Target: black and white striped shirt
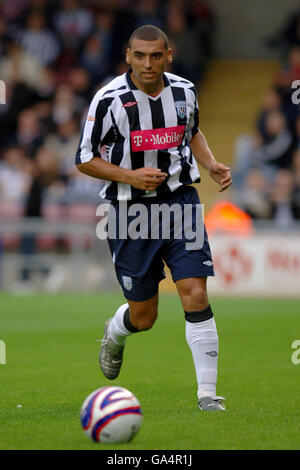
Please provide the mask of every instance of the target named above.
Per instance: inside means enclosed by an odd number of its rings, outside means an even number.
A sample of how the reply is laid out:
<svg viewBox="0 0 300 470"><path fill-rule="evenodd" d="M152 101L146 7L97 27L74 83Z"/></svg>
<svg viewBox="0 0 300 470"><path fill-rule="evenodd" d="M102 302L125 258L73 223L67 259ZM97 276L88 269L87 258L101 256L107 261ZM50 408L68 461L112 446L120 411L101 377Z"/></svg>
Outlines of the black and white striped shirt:
<svg viewBox="0 0 300 470"><path fill-rule="evenodd" d="M181 186L201 181L198 166L192 153L189 143L192 138L198 131L198 107L196 90L193 83L173 74L163 73L164 87L160 93L155 96L151 96L138 89L131 80L130 71L116 78L96 93L90 105L82 133L76 156L76 164L88 162L94 157L101 157L114 164L127 169L137 169L143 167L158 168L169 175L155 191L145 191L137 189L127 184L103 180L103 185L99 195L103 198L110 200L130 200L142 197L153 197L172 192Z"/></svg>

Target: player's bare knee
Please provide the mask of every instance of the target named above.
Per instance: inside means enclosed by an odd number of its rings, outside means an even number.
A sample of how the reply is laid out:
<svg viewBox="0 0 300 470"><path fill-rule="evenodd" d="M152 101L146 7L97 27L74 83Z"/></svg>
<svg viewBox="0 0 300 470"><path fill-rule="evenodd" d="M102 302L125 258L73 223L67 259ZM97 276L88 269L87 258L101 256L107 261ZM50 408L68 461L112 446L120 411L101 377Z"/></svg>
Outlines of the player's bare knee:
<svg viewBox="0 0 300 470"><path fill-rule="evenodd" d="M186 311L192 311L201 310L207 307L208 305L208 300L206 290L202 288L199 286L190 286L192 287L188 291L184 293L183 297L183 301L185 308Z"/></svg>
<svg viewBox="0 0 300 470"><path fill-rule="evenodd" d="M134 324L137 329L141 331L145 331L151 329L155 322L157 318L157 310L153 310L151 311L139 312L139 314L135 316L134 320Z"/></svg>
<svg viewBox="0 0 300 470"><path fill-rule="evenodd" d="M155 321L147 320L140 320L138 324L138 327L139 331L146 331L151 329Z"/></svg>

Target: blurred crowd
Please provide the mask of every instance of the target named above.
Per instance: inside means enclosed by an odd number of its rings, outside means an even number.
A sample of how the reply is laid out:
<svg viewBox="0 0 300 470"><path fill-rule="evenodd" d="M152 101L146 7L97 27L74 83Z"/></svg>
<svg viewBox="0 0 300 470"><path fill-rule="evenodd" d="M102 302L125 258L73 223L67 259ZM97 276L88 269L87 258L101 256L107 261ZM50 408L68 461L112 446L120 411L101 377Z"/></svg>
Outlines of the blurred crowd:
<svg viewBox="0 0 300 470"><path fill-rule="evenodd" d="M0 221L25 217L42 217L44 222L72 220L79 222L83 220L95 221L96 207L100 202L98 181L78 172L75 166L75 156L80 137L81 128L91 99L97 90L118 75L126 72L125 53L129 36L138 27L144 24L153 24L163 29L168 35L174 54L174 62L168 71L184 76L199 85L213 52L214 14L206 2L201 0L2 0L0 4L0 81L6 85L5 102L0 98ZM0 254L2 244L7 249L19 249L28 258L40 249L54 249L62 241L52 236L37 237L33 234L19 236L0 234ZM31 274L25 266L21 273L22 280L27 281Z"/></svg>
<svg viewBox="0 0 300 470"><path fill-rule="evenodd" d="M292 14L279 32L266 41L267 46L275 49L280 59L280 67L262 98L261 108L255 124L255 133L251 135L242 135L236 140L235 163L233 178L234 201L256 220L272 220L275 227L290 228L295 222L300 220L300 105L298 104L300 93L291 84L296 80L300 80L300 9Z"/></svg>
<svg viewBox="0 0 300 470"><path fill-rule="evenodd" d="M0 76L6 85L6 104L0 104L0 214L22 213L29 216L41 216L47 204L54 203L67 206L71 203L98 202L98 182L78 172L74 164L74 157L80 137L81 125L91 98L98 89L118 74L124 73L128 68L124 60L127 41L133 30L144 24L154 24L164 29L169 36L175 57L170 71L184 76L199 84L212 52L212 37L214 26L214 15L207 4L200 0L85 0L3 0L1 4L0 25Z"/></svg>

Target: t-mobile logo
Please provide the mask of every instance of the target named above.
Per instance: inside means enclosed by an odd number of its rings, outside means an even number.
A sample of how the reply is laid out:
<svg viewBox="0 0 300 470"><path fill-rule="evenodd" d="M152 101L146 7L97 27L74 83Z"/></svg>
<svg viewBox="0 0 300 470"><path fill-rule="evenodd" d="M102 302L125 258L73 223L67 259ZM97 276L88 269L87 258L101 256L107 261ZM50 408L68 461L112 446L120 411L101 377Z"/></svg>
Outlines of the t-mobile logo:
<svg viewBox="0 0 300 470"><path fill-rule="evenodd" d="M131 144L133 152L141 151L156 150L161 150L176 147L181 145L185 132L185 125L180 125L182 126L177 126L165 128L150 129L146 130L131 131Z"/></svg>
<svg viewBox="0 0 300 470"><path fill-rule="evenodd" d="M143 139L142 140L142 136L138 135L137 135L133 137L133 140L136 146L139 147L140 147Z"/></svg>

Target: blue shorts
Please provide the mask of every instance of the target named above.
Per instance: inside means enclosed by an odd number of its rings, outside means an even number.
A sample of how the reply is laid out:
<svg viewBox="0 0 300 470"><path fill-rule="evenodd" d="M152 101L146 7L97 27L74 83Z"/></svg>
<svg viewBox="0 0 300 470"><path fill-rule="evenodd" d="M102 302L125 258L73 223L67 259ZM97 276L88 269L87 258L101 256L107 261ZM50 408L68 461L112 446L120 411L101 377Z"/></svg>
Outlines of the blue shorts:
<svg viewBox="0 0 300 470"><path fill-rule="evenodd" d="M126 298L133 301L144 301L154 296L158 291L159 282L165 278L164 261L170 270L174 282L186 278L214 276L213 266L210 248L204 223L202 223L202 239L200 248L191 247L192 237L182 228L187 226L185 221L190 220L191 231L196 234L196 222L199 218L195 208L200 203L197 190L191 186L182 186L177 190L164 197L156 198L142 198L137 201L129 201L125 202L127 212L136 203L142 204L147 213L146 227L147 237L141 236L135 239L131 236L113 237L108 237L108 242L112 255L117 277ZM170 210L170 224L168 219L169 233L165 231L163 223L165 216L154 217L150 216L153 205L165 204L169 207L177 203L175 216ZM112 204L115 210L117 231L119 235L119 223L128 228L133 220L137 217L124 212L124 203L115 200ZM181 214L185 214L182 207L188 205L191 209L190 218L180 222L181 236L178 236L178 210L182 210ZM136 233L142 233L141 227L135 224ZM141 223L146 222L144 217Z"/></svg>

